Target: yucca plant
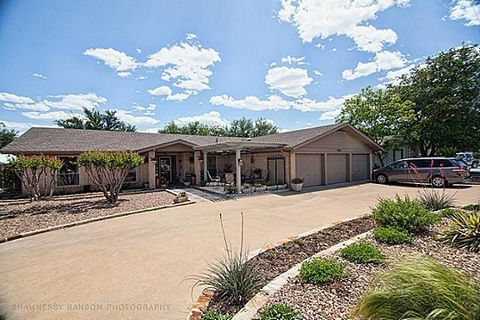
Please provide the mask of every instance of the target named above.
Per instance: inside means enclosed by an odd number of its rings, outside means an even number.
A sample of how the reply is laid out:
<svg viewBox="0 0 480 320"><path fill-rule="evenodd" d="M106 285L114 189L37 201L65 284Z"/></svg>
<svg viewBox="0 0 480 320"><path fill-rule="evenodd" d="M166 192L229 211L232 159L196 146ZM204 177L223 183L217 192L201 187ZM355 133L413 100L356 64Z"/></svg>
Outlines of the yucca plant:
<svg viewBox="0 0 480 320"><path fill-rule="evenodd" d="M228 303L235 304L242 304L255 294L261 283L261 279L257 270L254 264L247 264L247 254L243 251L244 233L244 220L242 212L241 217L241 236L240 249L237 253L233 251L228 244L223 223L222 216L220 213L220 220L223 237L226 251L226 255L210 265L204 274L194 277L196 281L195 286L204 286L210 289L214 290L216 297Z"/></svg>
<svg viewBox="0 0 480 320"><path fill-rule="evenodd" d="M449 243L457 247L468 249L469 251L476 252L480 252L480 211L467 212L457 211L450 216L451 220L446 228L439 233L438 239L444 243Z"/></svg>
<svg viewBox="0 0 480 320"><path fill-rule="evenodd" d="M473 279L460 272L441 264L430 258L417 255L410 255L397 262L387 271L379 276L373 289L369 290L361 299L354 310L354 316L364 319L375 320L424 319L429 320L478 320L480 312L480 287Z"/></svg>
<svg viewBox="0 0 480 320"><path fill-rule="evenodd" d="M441 192L432 188L433 189L423 188L419 193L419 201L421 205L427 209L432 210L439 210L452 207L454 203L455 199L455 194L457 193L452 194L448 194L444 188Z"/></svg>

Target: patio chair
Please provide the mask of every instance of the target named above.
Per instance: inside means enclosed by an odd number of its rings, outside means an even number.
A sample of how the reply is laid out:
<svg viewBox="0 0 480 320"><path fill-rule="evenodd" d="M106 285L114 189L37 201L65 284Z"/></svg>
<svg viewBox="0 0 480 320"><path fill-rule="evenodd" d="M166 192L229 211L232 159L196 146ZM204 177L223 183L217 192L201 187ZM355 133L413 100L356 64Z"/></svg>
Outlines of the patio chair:
<svg viewBox="0 0 480 320"><path fill-rule="evenodd" d="M234 184L234 174L232 173L225 173L225 179L224 190L225 190L227 185L231 185Z"/></svg>
<svg viewBox="0 0 480 320"><path fill-rule="evenodd" d="M208 179L207 184L211 184L209 183L216 184L218 187L220 184L220 177L217 176L213 177L211 175L209 171L207 169L207 173Z"/></svg>

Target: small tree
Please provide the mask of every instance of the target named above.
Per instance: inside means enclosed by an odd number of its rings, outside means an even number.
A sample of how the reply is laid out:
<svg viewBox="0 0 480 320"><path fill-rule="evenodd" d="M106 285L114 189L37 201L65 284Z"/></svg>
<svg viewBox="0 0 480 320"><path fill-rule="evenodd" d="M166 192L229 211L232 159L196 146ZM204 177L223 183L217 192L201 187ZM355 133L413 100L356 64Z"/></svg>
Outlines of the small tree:
<svg viewBox="0 0 480 320"><path fill-rule="evenodd" d="M57 174L64 164L61 160L53 158L49 158L43 155L32 155L28 156L20 156L14 160L11 161L17 175L21 181L23 187L27 192L31 201L36 201L44 197L51 197L53 194L57 179Z"/></svg>
<svg viewBox="0 0 480 320"><path fill-rule="evenodd" d="M132 152L111 152L93 151L80 154L77 161L79 165L84 167L90 179L103 193L108 202L112 204L116 204L118 200L118 196L129 170L134 168L142 164L144 160L139 154Z"/></svg>

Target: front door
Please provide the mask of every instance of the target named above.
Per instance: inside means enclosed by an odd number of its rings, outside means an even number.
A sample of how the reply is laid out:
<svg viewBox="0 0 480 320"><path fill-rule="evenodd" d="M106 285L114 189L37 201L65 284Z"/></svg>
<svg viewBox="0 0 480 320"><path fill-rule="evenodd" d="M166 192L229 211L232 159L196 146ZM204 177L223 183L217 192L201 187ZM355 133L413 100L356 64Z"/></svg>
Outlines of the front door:
<svg viewBox="0 0 480 320"><path fill-rule="evenodd" d="M169 183L172 181L172 160L170 156L159 156L157 162L157 171L158 169L157 176L158 176L160 181L159 182L160 184Z"/></svg>

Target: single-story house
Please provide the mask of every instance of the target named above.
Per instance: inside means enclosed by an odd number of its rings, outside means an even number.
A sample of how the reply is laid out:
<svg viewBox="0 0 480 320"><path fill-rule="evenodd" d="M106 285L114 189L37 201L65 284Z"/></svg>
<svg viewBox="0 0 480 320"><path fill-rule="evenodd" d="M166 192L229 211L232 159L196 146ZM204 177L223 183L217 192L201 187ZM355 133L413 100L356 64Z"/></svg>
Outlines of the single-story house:
<svg viewBox="0 0 480 320"><path fill-rule="evenodd" d="M295 177L304 178L306 186L324 185L352 181L366 180L370 178L373 164L372 151L382 148L349 124L333 124L324 126L286 132L253 138L244 138L152 133L107 131L35 127L30 129L0 151L5 154L21 155L42 154L63 159L64 165L58 175L56 192L80 192L90 188L91 183L84 169L76 165L76 158L81 152L94 150L109 151L134 151L145 157L145 162L128 174L126 184L133 187L159 188L162 182L172 183L184 181L188 177L194 177L195 183L208 178L207 170L210 176L223 176L227 171L235 174L236 185L239 190L242 178L253 176L254 172L268 182L276 184L287 184Z"/></svg>

